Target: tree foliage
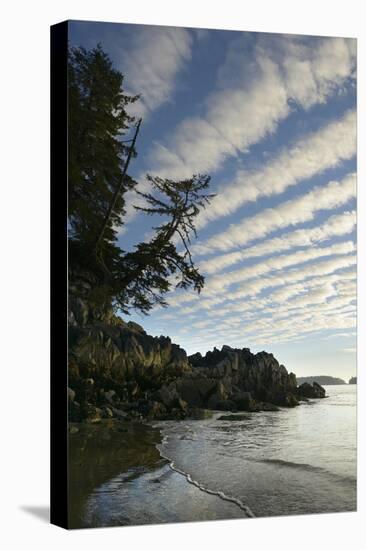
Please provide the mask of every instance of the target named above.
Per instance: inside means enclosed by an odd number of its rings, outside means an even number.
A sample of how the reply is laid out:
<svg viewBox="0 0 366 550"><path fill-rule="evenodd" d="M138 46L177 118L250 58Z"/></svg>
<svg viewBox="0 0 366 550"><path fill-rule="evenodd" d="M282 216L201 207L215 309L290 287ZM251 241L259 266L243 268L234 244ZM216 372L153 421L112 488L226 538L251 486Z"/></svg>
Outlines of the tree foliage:
<svg viewBox="0 0 366 550"><path fill-rule="evenodd" d="M91 303L111 305L127 313L132 307L146 313L157 303L165 305L164 295L174 286L185 289L192 287L199 292L203 288L204 279L194 264L190 250L191 238L196 235L195 219L200 210L209 202L210 196L205 191L208 187L210 179L208 175L195 175L183 181L175 181L147 175L150 191L142 194L136 187L136 183L126 172L129 156L136 157L136 151L127 138L135 126L135 119L128 114L128 106L138 100L138 96L130 96L123 91L124 76L115 70L109 58L99 46L89 52L83 48L71 48L69 54L68 84L69 88L69 276L73 283L84 276L92 286L88 298ZM144 206L135 207L143 214L164 220L156 227L150 240L137 244L132 251L124 251L118 244L118 230L124 222L125 193L133 188L143 199Z"/></svg>
<svg viewBox="0 0 366 550"><path fill-rule="evenodd" d="M82 255L86 259L91 254L96 238L116 189L121 183L121 167L128 152L128 145L121 137L127 133L134 120L126 111L128 105L134 102L139 98L126 95L123 91L123 76L113 68L110 60L99 46L91 51L80 48L70 48L69 53L68 76L69 132L68 194L69 198L69 223L72 253L76 248L80 260ZM124 193L136 184L128 175L122 183L122 189L105 235L105 256L115 255L114 246L117 237L116 229L123 224L124 204Z"/></svg>

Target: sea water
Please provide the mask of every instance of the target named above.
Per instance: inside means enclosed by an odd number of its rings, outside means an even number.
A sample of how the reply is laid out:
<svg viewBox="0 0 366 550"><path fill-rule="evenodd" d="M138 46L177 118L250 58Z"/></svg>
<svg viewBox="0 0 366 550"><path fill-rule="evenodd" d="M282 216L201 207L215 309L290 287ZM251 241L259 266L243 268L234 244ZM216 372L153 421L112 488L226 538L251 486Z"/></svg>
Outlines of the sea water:
<svg viewBox="0 0 366 550"><path fill-rule="evenodd" d="M326 386L328 398L308 401L293 409L281 409L277 412L247 413L241 421L219 419L227 413L214 413L212 419L156 422L152 424L161 431L161 441L157 446L161 458L154 467L137 471L133 468L114 477L94 489L87 499L83 516L83 526L134 524L289 515L354 511L356 507L356 386Z"/></svg>

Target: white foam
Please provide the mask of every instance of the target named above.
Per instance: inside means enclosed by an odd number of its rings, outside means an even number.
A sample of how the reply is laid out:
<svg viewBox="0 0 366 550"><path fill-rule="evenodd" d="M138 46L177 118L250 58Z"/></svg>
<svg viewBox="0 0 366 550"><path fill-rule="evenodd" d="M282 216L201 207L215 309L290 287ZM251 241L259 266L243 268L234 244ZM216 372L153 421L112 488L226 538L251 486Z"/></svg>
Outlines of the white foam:
<svg viewBox="0 0 366 550"><path fill-rule="evenodd" d="M251 509L238 498L227 495L222 491L217 491L210 489L206 487L202 484L192 478L190 474L176 467L174 462L167 456L163 454L161 447L168 442L168 436L164 435L161 445L156 446L162 458L168 461L169 465L172 470L185 477L189 483L193 485L203 492L209 494L214 495L225 501L230 502L238 506L242 510L243 510L247 517L255 518L255 514L251 510Z"/></svg>

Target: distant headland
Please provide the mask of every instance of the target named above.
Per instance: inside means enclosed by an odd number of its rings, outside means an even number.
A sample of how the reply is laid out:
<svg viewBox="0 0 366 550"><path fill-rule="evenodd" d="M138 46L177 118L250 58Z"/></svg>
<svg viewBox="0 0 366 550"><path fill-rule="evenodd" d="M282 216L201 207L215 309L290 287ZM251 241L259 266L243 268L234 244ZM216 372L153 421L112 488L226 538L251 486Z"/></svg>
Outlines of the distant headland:
<svg viewBox="0 0 366 550"><path fill-rule="evenodd" d="M323 375L319 376L299 377L297 377L297 381L299 385L306 382L311 384L314 382L316 382L321 385L344 385L348 383L343 380L343 379L335 377Z"/></svg>

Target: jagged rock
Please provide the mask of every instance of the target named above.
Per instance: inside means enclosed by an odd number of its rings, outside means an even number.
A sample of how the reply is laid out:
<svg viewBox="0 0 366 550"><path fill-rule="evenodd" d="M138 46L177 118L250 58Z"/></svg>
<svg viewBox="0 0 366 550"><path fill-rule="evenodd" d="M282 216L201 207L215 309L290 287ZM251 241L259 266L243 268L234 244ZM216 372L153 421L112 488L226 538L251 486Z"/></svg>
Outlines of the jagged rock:
<svg viewBox="0 0 366 550"><path fill-rule="evenodd" d="M167 413L167 409L162 403L158 401L144 400L140 400L137 405L136 412L144 417L151 419L163 418L166 413Z"/></svg>
<svg viewBox="0 0 366 550"><path fill-rule="evenodd" d="M186 412L188 408L188 403L182 399L180 398L179 398L177 403L177 407Z"/></svg>
<svg viewBox="0 0 366 550"><path fill-rule="evenodd" d="M299 405L299 402L295 395L291 393L288 393L285 397L284 402L285 406L290 407L294 407Z"/></svg>
<svg viewBox="0 0 366 550"><path fill-rule="evenodd" d="M235 404L238 411L251 411L255 410L256 406L256 404L252 397L250 392L241 392L236 394L233 398L233 400Z"/></svg>
<svg viewBox="0 0 366 550"><path fill-rule="evenodd" d="M216 410L225 411L230 411L235 412L237 409L235 404L234 401L230 400L231 399L228 399L218 402L215 408Z"/></svg>
<svg viewBox="0 0 366 550"><path fill-rule="evenodd" d="M228 397L228 393L226 388L224 384L220 381L216 385L214 392L210 396L207 402L207 405L209 408L216 409L218 404L219 403L226 400Z"/></svg>
<svg viewBox="0 0 366 550"><path fill-rule="evenodd" d="M153 337L145 333L141 327L134 323L107 323L100 321L93 321L92 323L69 327L69 367L70 385L76 392L81 380L88 378L98 379L98 386L116 390L128 381L136 382L140 386L161 387L164 381L171 380L190 370L190 366L185 351L166 337Z"/></svg>
<svg viewBox="0 0 366 550"><path fill-rule="evenodd" d="M155 397L157 401L161 401L165 406L169 408L174 405L175 402L179 399L179 395L177 391L175 383L174 382L170 384L161 386L161 389L156 392Z"/></svg>
<svg viewBox="0 0 366 550"><path fill-rule="evenodd" d="M204 357L200 352L188 357L185 351L165 336L155 337L149 336L140 325L131 321L127 323L108 310L88 310L84 302L70 299L72 322L69 326L69 381L72 398L69 402L69 418L75 421L85 420L89 422L99 421L100 416L106 417L108 407L114 416L120 419L145 417L150 418L183 418L198 409L256 412L262 410L276 410L278 406L292 407L299 404L299 399L325 396L325 392L321 386L314 384L297 386L296 376L279 363L272 354L264 352L254 354L247 348L233 348L227 346L207 352ZM89 407L103 407L102 413L98 413Z"/></svg>
<svg viewBox="0 0 366 550"><path fill-rule="evenodd" d="M194 367L201 364L203 357L202 359L202 354L199 352L196 353L190 356L189 357L190 364Z"/></svg>
<svg viewBox="0 0 366 550"><path fill-rule="evenodd" d="M326 392L324 388L318 383L315 381L313 382L313 386L317 398L324 398L326 394Z"/></svg>
<svg viewBox="0 0 366 550"><path fill-rule="evenodd" d="M349 384L357 384L357 377L351 377L349 381Z"/></svg>
<svg viewBox="0 0 366 550"><path fill-rule="evenodd" d="M324 398L326 393L324 389L317 382L313 382L313 384L312 385L306 382L305 382L298 387L297 392L298 395L303 397L310 398Z"/></svg>
<svg viewBox="0 0 366 550"><path fill-rule="evenodd" d="M200 407L204 407L213 393L217 390L217 380L203 376L202 376L198 378L193 378L183 377L176 381L176 388L178 393L182 398L185 401L191 406Z"/></svg>
<svg viewBox="0 0 366 550"><path fill-rule="evenodd" d="M144 334L146 334L145 329L144 331L143 327L136 323L132 321L129 321L127 324L127 325L131 330Z"/></svg>

